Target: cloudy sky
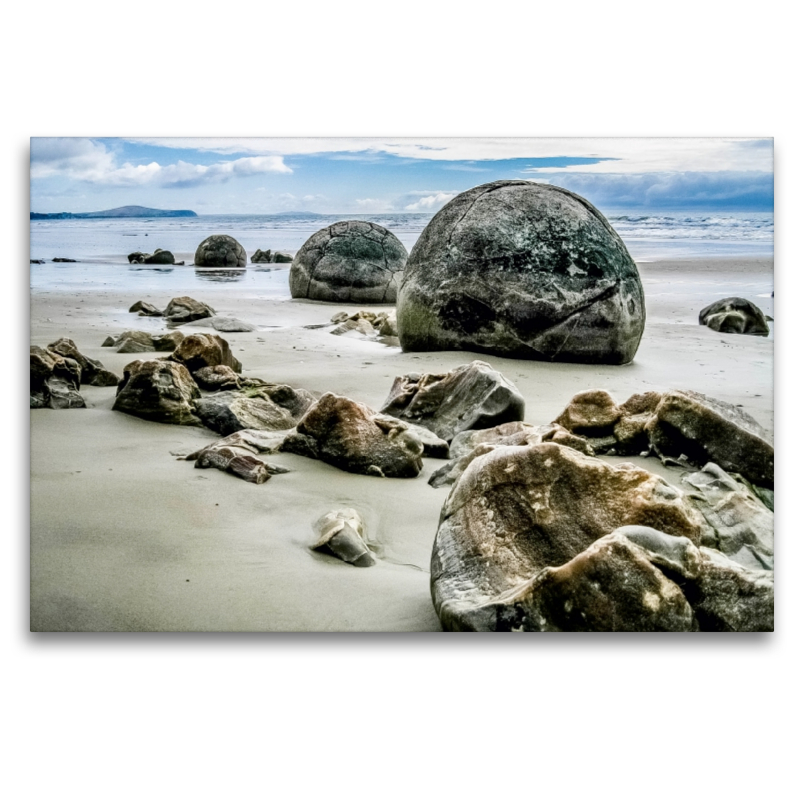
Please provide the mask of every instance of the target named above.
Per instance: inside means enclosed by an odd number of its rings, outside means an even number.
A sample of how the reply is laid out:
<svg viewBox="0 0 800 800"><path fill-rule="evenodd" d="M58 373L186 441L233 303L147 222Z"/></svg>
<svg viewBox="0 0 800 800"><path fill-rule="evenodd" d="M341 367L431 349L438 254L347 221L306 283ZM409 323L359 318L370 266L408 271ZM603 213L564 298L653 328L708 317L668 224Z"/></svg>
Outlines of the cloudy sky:
<svg viewBox="0 0 800 800"><path fill-rule="evenodd" d="M771 139L713 138L529 138L472 138L456 139L365 138L271 139L249 138L32 138L31 143L31 210L44 213L94 211L125 205L139 205L167 209L191 209L200 214L277 213L291 211L334 213L433 212L467 188L499 179L526 179L553 183L583 195L602 210L646 211L690 209L771 211L773 207L773 148Z"/></svg>

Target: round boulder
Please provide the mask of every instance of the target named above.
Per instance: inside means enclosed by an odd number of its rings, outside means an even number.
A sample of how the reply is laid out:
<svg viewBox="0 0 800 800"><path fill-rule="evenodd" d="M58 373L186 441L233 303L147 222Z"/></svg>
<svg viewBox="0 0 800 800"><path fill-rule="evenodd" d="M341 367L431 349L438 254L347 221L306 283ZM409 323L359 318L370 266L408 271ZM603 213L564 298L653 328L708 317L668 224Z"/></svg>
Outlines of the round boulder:
<svg viewBox="0 0 800 800"><path fill-rule="evenodd" d="M634 358L645 324L644 295L637 267L619 236L599 211L579 195L551 185L506 180L478 186L455 197L434 216L411 251L398 294L397 314L400 343L405 351L468 350L518 358L587 363L625 364Z"/></svg>
<svg viewBox="0 0 800 800"><path fill-rule="evenodd" d="M379 225L364 221L343 221L324 228L310 237L295 256L290 269L290 289L292 297L329 302L396 303L398 284L408 257L405 247L391 232Z"/></svg>
<svg viewBox="0 0 800 800"><path fill-rule="evenodd" d="M769 336L770 330L766 317L759 307L747 299L738 297L729 297L710 304L702 309L699 315L699 323L721 333L731 333L762 336Z"/></svg>
<svg viewBox="0 0 800 800"><path fill-rule="evenodd" d="M205 239L197 248L194 260L196 266L223 267L247 267L247 255L241 244L231 236L225 235L212 235Z"/></svg>

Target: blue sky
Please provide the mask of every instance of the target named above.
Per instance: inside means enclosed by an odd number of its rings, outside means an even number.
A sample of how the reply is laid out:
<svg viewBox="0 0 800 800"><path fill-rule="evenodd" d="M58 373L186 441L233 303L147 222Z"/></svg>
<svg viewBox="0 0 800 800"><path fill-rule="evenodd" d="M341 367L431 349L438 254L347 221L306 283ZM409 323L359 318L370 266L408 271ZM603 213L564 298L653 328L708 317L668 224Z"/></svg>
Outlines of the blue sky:
<svg viewBox="0 0 800 800"><path fill-rule="evenodd" d="M452 138L448 139L372 138L223 139L161 138L35 138L31 140L31 210L39 212L95 211L129 204L168 209L191 209L200 214L304 212L337 213L435 212L462 190L498 179L525 179L552 183L576 191L603 210L654 211L687 209L772 211L773 205L773 148L771 139L713 138Z"/></svg>

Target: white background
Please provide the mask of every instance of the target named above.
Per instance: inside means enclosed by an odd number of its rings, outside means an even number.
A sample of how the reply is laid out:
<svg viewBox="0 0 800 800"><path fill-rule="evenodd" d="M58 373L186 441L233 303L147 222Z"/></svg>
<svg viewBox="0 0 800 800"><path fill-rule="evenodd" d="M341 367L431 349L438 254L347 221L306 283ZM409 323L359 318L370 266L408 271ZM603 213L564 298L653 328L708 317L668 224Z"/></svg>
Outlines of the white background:
<svg viewBox="0 0 800 800"><path fill-rule="evenodd" d="M6 373L3 421L12 449L3 460L5 509L2 567L3 768L0 779L12 798L105 798L393 797L541 795L629 798L792 796L798 706L797 527L786 502L796 447L793 382L796 355L791 302L797 282L797 29L780 3L498 3L370 2L259 4L169 5L164 2L78 2L39 2L6 10L3 47L2 216L11 245L4 248L6 355L15 370ZM28 630L28 415L24 392L28 313L28 137L55 135L462 135L573 136L705 135L774 136L776 188L776 337L778 489L776 634L756 636L559 636L541 637L29 634Z"/></svg>

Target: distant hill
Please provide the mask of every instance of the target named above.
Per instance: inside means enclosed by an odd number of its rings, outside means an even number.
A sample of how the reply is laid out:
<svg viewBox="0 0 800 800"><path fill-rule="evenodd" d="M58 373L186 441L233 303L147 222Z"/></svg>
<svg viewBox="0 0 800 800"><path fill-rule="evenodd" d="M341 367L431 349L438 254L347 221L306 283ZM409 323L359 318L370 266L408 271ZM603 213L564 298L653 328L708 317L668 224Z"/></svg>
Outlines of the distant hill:
<svg viewBox="0 0 800 800"><path fill-rule="evenodd" d="M178 217L197 217L196 212L189 210L167 210L148 208L140 206L125 206L109 210L93 212L74 213L70 212L44 213L30 212L30 220L105 218Z"/></svg>

